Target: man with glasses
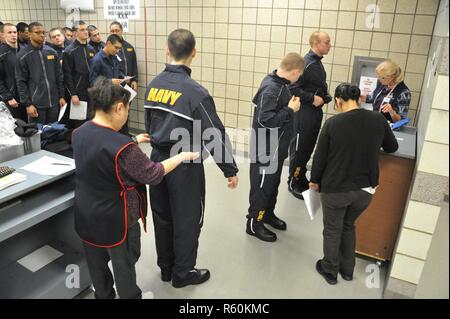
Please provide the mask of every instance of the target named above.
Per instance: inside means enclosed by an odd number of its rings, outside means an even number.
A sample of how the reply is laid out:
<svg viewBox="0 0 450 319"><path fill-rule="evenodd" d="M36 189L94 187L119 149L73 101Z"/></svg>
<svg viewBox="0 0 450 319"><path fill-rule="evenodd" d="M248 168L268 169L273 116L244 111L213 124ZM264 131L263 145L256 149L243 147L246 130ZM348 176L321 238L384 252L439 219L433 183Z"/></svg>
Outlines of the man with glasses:
<svg viewBox="0 0 450 319"><path fill-rule="evenodd" d="M44 45L45 41L45 31L43 25L38 22L34 22L29 25L30 37L30 44L24 48L18 53L15 74L20 101L26 108L30 121L43 124L49 124L57 121L58 119L60 108L66 104L64 97L64 85L60 62L58 61L57 52L48 46Z"/></svg>
<svg viewBox="0 0 450 319"><path fill-rule="evenodd" d="M87 43L89 37L88 35L87 24L83 21L79 21L75 23L74 28L77 30L76 34L76 38L65 50L63 56L63 65L64 81L65 87L70 98L69 105L75 107L80 105L80 101L89 102L88 90L89 86L90 67L91 61L95 55L95 51L93 47ZM71 128L75 128L81 125L85 121L70 121L69 126Z"/></svg>
<svg viewBox="0 0 450 319"><path fill-rule="evenodd" d="M116 84L120 84L122 80L125 76L121 70L119 66L119 62L116 56L117 52L122 48L122 40L119 36L112 34L107 39L105 48L99 51L94 57L91 62L91 68L89 78L92 87L98 76L103 76L109 79L112 79L112 82Z"/></svg>

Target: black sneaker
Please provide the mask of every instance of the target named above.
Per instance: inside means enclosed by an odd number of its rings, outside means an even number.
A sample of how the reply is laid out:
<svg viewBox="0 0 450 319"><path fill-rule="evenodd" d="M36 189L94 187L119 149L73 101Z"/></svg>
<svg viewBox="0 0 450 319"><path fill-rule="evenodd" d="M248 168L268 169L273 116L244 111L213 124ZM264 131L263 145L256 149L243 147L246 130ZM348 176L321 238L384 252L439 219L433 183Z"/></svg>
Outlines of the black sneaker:
<svg viewBox="0 0 450 319"><path fill-rule="evenodd" d="M321 260L318 260L316 264L316 269L318 273L324 277L328 284L333 285L337 284L337 276L333 276L332 274L326 273L323 271L321 263Z"/></svg>
<svg viewBox="0 0 450 319"><path fill-rule="evenodd" d="M342 279L344 279L346 281L352 281L353 279L353 275L344 274L343 272L339 271L340 276L341 274Z"/></svg>

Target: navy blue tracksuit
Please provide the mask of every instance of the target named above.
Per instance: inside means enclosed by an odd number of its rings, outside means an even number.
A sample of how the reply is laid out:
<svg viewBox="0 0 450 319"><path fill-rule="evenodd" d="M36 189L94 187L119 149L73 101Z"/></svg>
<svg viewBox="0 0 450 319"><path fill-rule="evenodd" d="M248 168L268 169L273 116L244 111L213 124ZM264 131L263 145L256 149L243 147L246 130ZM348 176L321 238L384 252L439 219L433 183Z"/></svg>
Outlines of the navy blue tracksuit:
<svg viewBox="0 0 450 319"><path fill-rule="evenodd" d="M186 151L202 151L206 148L211 154L226 178L237 175L238 170L232 155L232 148L224 127L215 110L214 102L208 91L190 77L191 69L183 65L167 65L164 71L156 77L147 87L145 105L146 130L151 137L152 149L151 159L156 162L161 162L178 152L171 149L179 145ZM183 163L165 177L161 183L150 188L150 199L155 231L155 239L158 258L157 262L159 267L164 270L171 270L176 277L184 279L194 267L196 262L199 234L204 221L205 181L203 162L197 163ZM220 148L210 148L211 142L215 142ZM212 134L202 135L205 131ZM184 134L184 139L179 137Z"/></svg>

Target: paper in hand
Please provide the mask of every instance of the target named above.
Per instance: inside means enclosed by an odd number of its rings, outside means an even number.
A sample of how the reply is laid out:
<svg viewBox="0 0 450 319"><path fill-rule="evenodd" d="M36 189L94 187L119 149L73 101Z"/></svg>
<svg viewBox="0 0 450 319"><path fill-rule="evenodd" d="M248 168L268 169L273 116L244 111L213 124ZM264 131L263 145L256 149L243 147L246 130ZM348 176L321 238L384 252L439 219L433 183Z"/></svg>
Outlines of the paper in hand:
<svg viewBox="0 0 450 319"><path fill-rule="evenodd" d="M130 95L130 99L129 103L130 102L136 97L137 93L137 92L130 87L131 86L125 85L124 88L125 89L130 92L131 96Z"/></svg>
<svg viewBox="0 0 450 319"><path fill-rule="evenodd" d="M126 82L136 77L134 76L126 76L125 78L121 80L121 83Z"/></svg>
<svg viewBox="0 0 450 319"><path fill-rule="evenodd" d="M72 102L71 105L69 118L73 120L86 120L87 116L87 107L88 103L84 101L80 101L80 104L78 105L74 105Z"/></svg>
<svg viewBox="0 0 450 319"><path fill-rule="evenodd" d="M62 107L60 109L58 120L58 122L60 122L65 113L67 107L67 103Z"/></svg>
<svg viewBox="0 0 450 319"><path fill-rule="evenodd" d="M309 189L303 192L302 193L303 197L311 220L313 220L317 214L317 212L321 209L321 205L320 196L319 192L315 191L311 189Z"/></svg>

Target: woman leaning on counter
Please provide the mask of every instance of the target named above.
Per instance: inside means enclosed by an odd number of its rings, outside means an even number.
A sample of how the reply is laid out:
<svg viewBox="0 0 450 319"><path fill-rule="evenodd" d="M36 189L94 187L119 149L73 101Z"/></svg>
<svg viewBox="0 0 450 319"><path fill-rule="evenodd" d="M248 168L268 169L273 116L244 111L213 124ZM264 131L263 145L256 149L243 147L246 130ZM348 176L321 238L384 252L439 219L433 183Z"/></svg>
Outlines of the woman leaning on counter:
<svg viewBox="0 0 450 319"><path fill-rule="evenodd" d="M377 87L371 95L365 96L361 96L361 102L372 103L374 112L375 111L381 112L389 122L393 123L407 117L408 112L411 100L411 92L404 82L404 75L399 65L389 59L380 63L376 68L376 72L378 80Z"/></svg>

